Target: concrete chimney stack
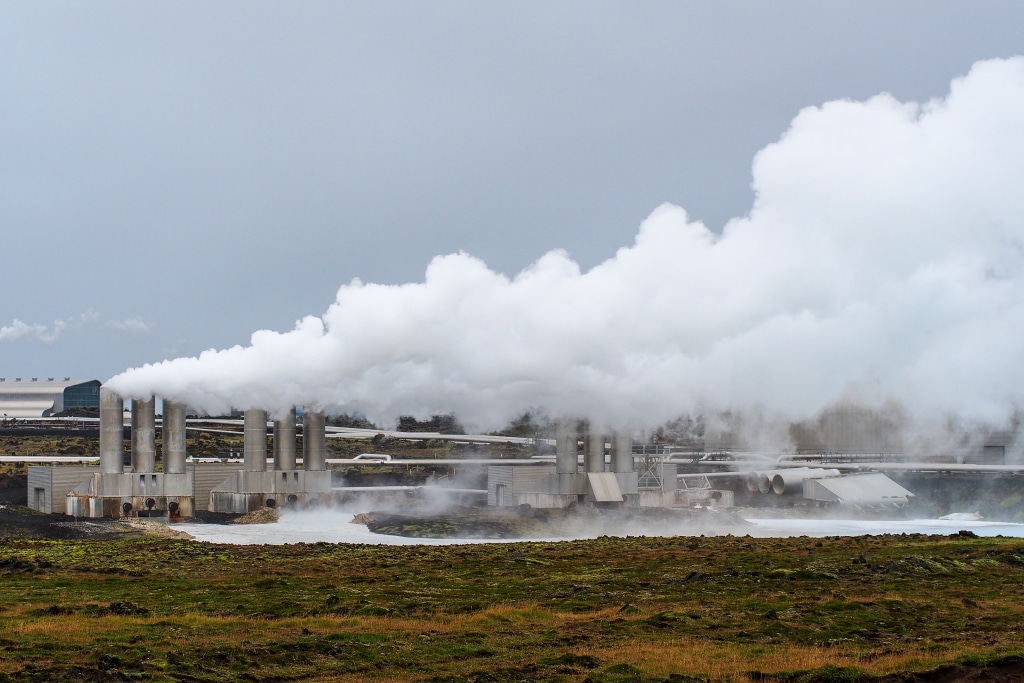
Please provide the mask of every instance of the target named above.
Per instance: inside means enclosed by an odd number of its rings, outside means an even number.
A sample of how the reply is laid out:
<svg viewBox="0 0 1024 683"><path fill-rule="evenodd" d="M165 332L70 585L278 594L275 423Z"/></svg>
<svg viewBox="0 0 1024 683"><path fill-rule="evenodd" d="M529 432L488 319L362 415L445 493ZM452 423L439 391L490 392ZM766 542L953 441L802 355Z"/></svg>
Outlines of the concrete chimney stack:
<svg viewBox="0 0 1024 683"><path fill-rule="evenodd" d="M292 407L283 418L274 421L274 454L276 470L296 470L296 410Z"/></svg>
<svg viewBox="0 0 1024 683"><path fill-rule="evenodd" d="M325 413L316 411L305 410L303 416L303 453L304 471L326 471L326 448Z"/></svg>
<svg viewBox="0 0 1024 683"><path fill-rule="evenodd" d="M186 470L186 436L185 405L165 399L163 403L163 426L162 430L163 442L163 460L164 472L170 474L183 474Z"/></svg>
<svg viewBox="0 0 1024 683"><path fill-rule="evenodd" d="M635 471L632 449L632 439L628 434L616 433L612 435L612 471L616 473L631 473Z"/></svg>
<svg viewBox="0 0 1024 683"><path fill-rule="evenodd" d="M250 409L245 412L244 421L243 469L247 471L256 471L261 472L266 470L267 448L267 414L265 410L257 409Z"/></svg>
<svg viewBox="0 0 1024 683"><path fill-rule="evenodd" d="M585 471L589 473L597 473L605 471L605 439L603 435L596 431L588 430L585 441Z"/></svg>
<svg viewBox="0 0 1024 683"><path fill-rule="evenodd" d="M578 470L578 444L577 421L570 418L560 418L556 424L556 473L561 474L575 474Z"/></svg>
<svg viewBox="0 0 1024 683"><path fill-rule="evenodd" d="M134 473L154 473L156 453L155 444L155 397L147 400L132 399L132 420L131 439L132 449L131 459Z"/></svg>
<svg viewBox="0 0 1024 683"><path fill-rule="evenodd" d="M124 402L120 396L108 389L101 387L100 394L100 472L106 474L120 474L123 470L123 441L124 427L123 420Z"/></svg>

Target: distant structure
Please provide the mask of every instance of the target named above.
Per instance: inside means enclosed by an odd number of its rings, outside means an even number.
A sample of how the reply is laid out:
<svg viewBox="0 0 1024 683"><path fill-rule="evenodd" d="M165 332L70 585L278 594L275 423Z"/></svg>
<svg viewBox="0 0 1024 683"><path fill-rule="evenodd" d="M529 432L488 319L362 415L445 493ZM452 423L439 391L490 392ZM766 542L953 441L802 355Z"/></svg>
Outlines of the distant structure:
<svg viewBox="0 0 1024 683"><path fill-rule="evenodd" d="M156 469L156 441L155 398L133 401L131 411L131 469L125 469L123 453L124 425L124 400L104 387L100 401L100 468L66 496L66 513L73 516L90 518L123 516L142 509L165 511L169 518L186 518L192 516L194 508L194 473L186 470L186 426L184 405L165 400L163 426L163 469L158 473Z"/></svg>
<svg viewBox="0 0 1024 683"><path fill-rule="evenodd" d="M640 504L637 473L632 452L632 438L627 434L605 434L593 428L586 422L564 417L556 423L556 461L554 467L493 466L488 468L488 504L500 507L527 505L538 508L565 508L589 504L636 507ZM583 434L582 469L579 450L581 426Z"/></svg>
<svg viewBox="0 0 1024 683"><path fill-rule="evenodd" d="M186 460L186 405L165 398L159 428L155 412L156 398L131 400L131 438L130 465L124 465L124 398L104 387L100 399L99 468L83 474L87 477L65 496L67 515L89 518L127 516L144 511L151 517L155 512L173 519L191 518L196 510L196 468ZM222 475L220 483L208 488L209 508L201 501L201 509L237 513L281 505L319 505L331 499L331 474L326 465L325 413L312 410L303 411L302 452L303 468L297 466L296 409L273 421L274 435L273 464L268 468L268 416L266 410L252 409L244 413L244 462ZM54 506L53 469L48 483L42 467L30 474L30 501L39 510ZM157 470L157 430L161 431L161 468Z"/></svg>
<svg viewBox="0 0 1024 683"><path fill-rule="evenodd" d="M0 418L33 418L48 417L72 408L98 408L101 384L100 380L86 380L67 378L61 380L32 378L27 380L0 378Z"/></svg>

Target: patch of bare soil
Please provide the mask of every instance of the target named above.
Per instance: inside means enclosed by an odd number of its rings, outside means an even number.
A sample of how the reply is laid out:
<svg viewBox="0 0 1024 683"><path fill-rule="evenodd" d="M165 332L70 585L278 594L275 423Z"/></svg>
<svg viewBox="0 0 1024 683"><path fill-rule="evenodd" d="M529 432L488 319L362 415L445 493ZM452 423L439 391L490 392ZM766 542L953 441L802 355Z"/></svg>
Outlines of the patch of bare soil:
<svg viewBox="0 0 1024 683"><path fill-rule="evenodd" d="M0 473L0 504L9 505L27 505L27 474L22 474Z"/></svg>
<svg viewBox="0 0 1024 683"><path fill-rule="evenodd" d="M127 526L130 530L139 531L148 536L154 536L164 538L170 538L188 540L193 539L190 535L182 531L178 531L159 521L151 519L129 518L118 520L121 525Z"/></svg>
<svg viewBox="0 0 1024 683"><path fill-rule="evenodd" d="M1024 659L1012 656L985 666L974 666L950 664L941 666L930 671L911 674L907 673L894 674L877 679L879 683L1018 683L1024 680Z"/></svg>
<svg viewBox="0 0 1024 683"><path fill-rule="evenodd" d="M129 528L119 524L117 520L79 520L63 515L39 513L23 506L0 505L0 538L70 539L122 537L126 534L142 535L139 530Z"/></svg>
<svg viewBox="0 0 1024 683"><path fill-rule="evenodd" d="M279 514L275 508L261 508L261 509L242 515L234 519L233 523L238 524L265 524L278 522Z"/></svg>

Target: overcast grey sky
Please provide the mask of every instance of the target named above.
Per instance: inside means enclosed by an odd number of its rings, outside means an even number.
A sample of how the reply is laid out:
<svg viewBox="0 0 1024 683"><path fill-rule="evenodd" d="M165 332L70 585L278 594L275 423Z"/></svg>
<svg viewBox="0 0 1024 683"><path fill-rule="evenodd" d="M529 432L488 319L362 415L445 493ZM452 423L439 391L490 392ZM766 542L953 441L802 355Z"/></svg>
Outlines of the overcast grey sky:
<svg viewBox="0 0 1024 683"><path fill-rule="evenodd" d="M631 243L641 221L664 201L677 204L715 230L751 209L751 162L756 152L779 138L802 108L839 98L863 99L884 91L903 101L937 98L977 60L1024 53L1024 4L1017 2L592 2L426 3L250 2L9 2L0 4L0 213L3 253L0 275L0 377L68 376L105 379L131 366L246 342L256 329L288 330L301 316L322 314L347 282L419 282L432 256L466 250L497 270L513 275L553 248L563 248L587 270Z"/></svg>

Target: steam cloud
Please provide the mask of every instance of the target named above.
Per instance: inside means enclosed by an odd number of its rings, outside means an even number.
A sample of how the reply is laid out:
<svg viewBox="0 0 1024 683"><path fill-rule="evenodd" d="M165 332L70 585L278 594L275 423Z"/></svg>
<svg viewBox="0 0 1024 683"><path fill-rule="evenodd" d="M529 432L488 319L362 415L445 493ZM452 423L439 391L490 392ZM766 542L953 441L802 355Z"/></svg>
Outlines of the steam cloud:
<svg viewBox="0 0 1024 683"><path fill-rule="evenodd" d="M976 63L967 76L953 80L948 96L922 104L901 102L884 93L863 102L835 101L801 110L781 139L760 151L753 162L754 205L748 216L731 220L719 236L671 204L658 207L641 225L634 243L585 273L564 251L551 251L511 279L464 252L434 258L420 283L391 286L351 281L323 317L305 316L290 332L255 331L249 344L149 365L119 374L107 384L126 397L165 396L211 412L259 406L279 412L294 404L363 412L373 420L454 411L464 424L495 428L526 409L543 406L549 414L584 415L611 427L654 426L688 411L734 408L801 419L839 400L855 399L865 406L897 401L913 417L951 415L998 424L1008 419L1024 395L1024 57Z"/></svg>

